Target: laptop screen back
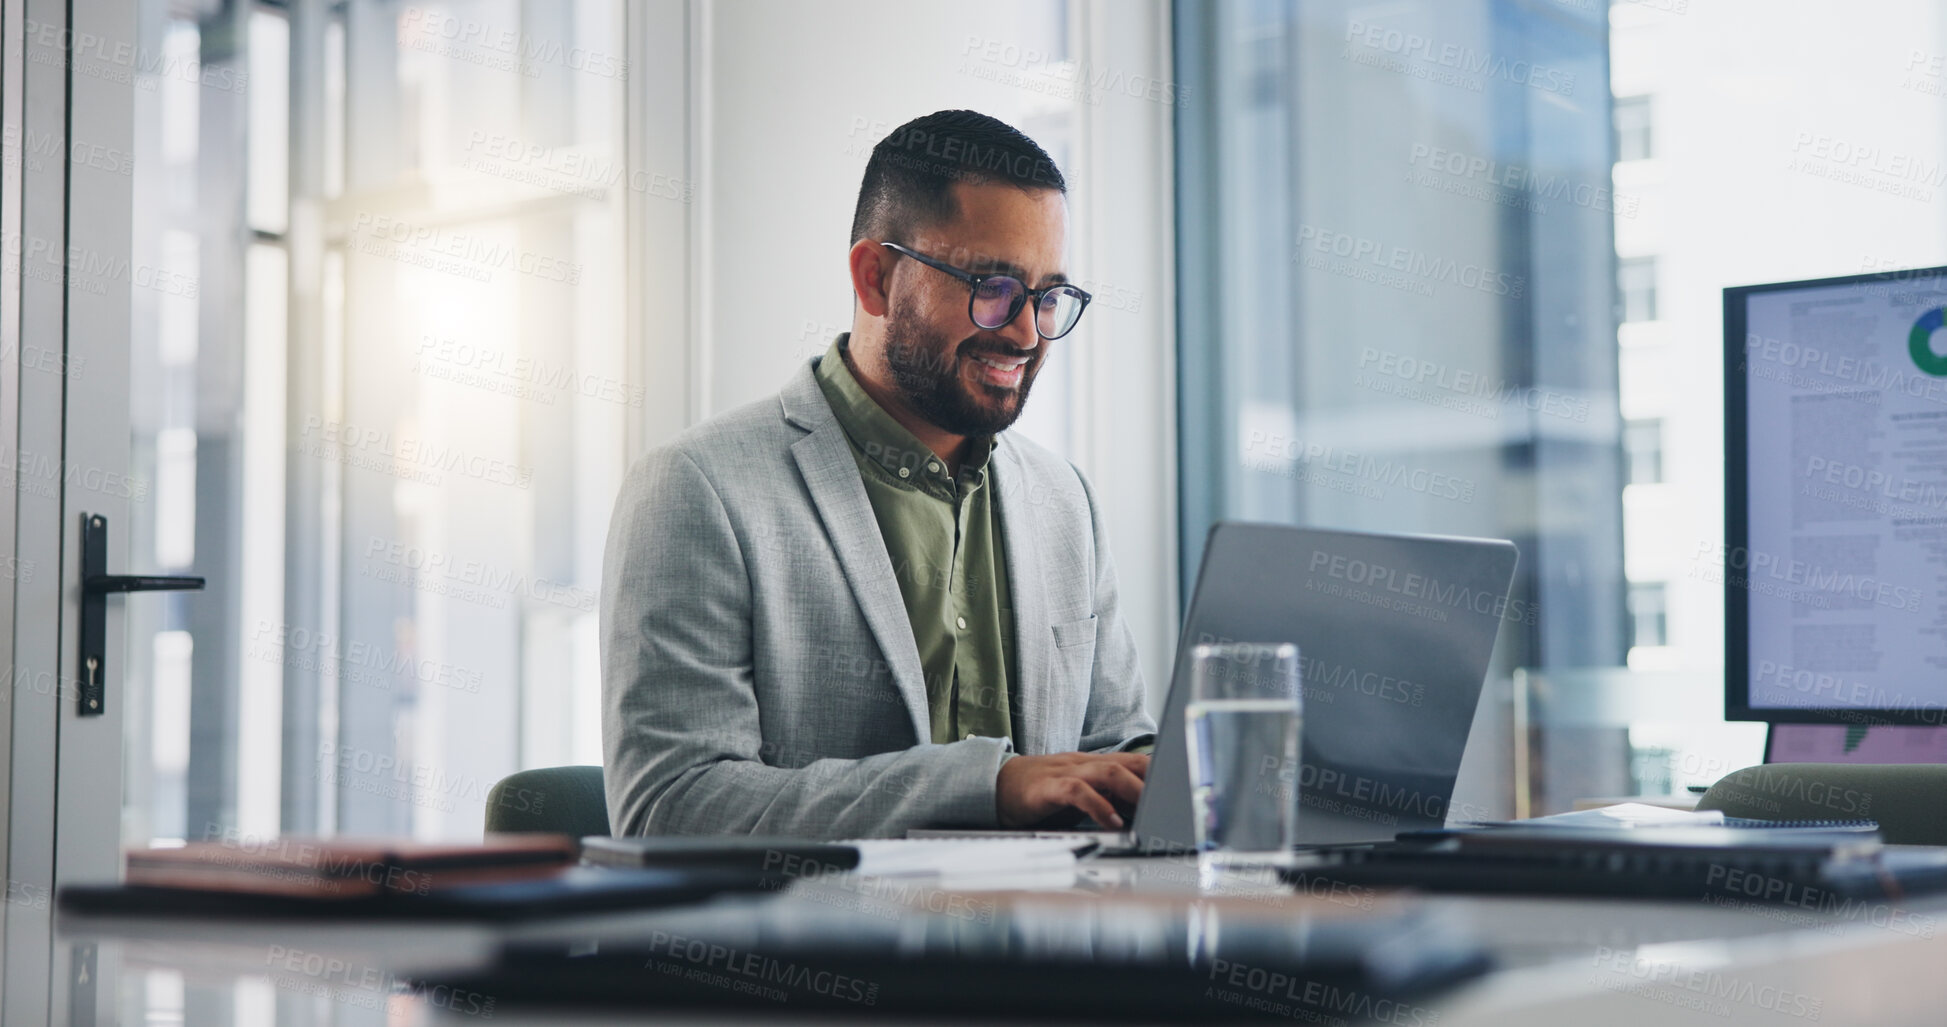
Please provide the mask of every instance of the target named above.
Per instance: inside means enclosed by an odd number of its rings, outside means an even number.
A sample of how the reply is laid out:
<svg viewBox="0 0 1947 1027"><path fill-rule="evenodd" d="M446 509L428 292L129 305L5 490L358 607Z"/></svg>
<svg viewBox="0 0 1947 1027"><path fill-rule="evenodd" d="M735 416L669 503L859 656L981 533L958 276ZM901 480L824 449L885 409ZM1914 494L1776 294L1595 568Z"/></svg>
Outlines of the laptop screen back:
<svg viewBox="0 0 1947 1027"><path fill-rule="evenodd" d="M1143 846L1161 852L1194 848L1184 726L1190 651L1197 643L1293 641L1300 649L1303 726L1299 767L1263 766L1267 791L1299 789L1299 843L1309 845L1389 840L1399 831L1442 827L1501 622L1529 620L1531 608L1508 599L1518 553L1509 541L1358 533L1227 522L1212 528L1185 624L1154 755L1132 831Z"/></svg>

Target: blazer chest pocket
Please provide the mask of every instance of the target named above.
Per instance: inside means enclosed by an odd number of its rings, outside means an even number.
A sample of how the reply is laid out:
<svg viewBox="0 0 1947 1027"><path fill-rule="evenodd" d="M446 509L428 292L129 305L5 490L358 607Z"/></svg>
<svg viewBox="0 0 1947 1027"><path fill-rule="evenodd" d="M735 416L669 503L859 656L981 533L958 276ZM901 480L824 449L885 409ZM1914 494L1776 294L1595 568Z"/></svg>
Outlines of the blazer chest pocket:
<svg viewBox="0 0 1947 1027"><path fill-rule="evenodd" d="M1051 625L1055 645L1058 650L1068 650L1092 644L1096 641L1098 618L1093 615L1081 620Z"/></svg>
<svg viewBox="0 0 1947 1027"><path fill-rule="evenodd" d="M1051 625L1053 645L1049 676L1048 731L1052 751L1073 750L1079 743L1085 720L1092 680L1098 617L1091 616L1081 620Z"/></svg>

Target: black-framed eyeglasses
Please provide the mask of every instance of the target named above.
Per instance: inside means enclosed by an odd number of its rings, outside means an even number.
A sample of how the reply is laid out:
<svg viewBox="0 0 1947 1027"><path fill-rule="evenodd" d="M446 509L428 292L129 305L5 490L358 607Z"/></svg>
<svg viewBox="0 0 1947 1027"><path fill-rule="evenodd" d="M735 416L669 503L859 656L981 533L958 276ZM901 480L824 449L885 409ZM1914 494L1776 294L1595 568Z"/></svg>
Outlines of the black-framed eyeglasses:
<svg viewBox="0 0 1947 1027"><path fill-rule="evenodd" d="M967 283L970 289L969 317L978 328L995 331L1012 322L1031 298L1035 304L1034 328L1040 337L1050 341L1061 338L1073 329L1092 298L1091 294L1066 282L1041 289L1030 289L1016 277L1007 274L971 272L923 255L896 243L882 242L883 246Z"/></svg>

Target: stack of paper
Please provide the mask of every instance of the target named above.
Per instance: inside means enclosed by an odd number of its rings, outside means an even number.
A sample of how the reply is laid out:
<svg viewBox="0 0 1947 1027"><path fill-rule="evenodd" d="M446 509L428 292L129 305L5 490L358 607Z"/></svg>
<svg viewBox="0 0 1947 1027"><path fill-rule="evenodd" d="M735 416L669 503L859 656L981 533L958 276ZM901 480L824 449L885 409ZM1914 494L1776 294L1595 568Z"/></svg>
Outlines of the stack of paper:
<svg viewBox="0 0 1947 1027"><path fill-rule="evenodd" d="M883 876L993 874L1072 868L1076 862L1075 843L1065 839L963 838L955 839L866 839L843 842L858 849L860 858L855 872L862 875Z"/></svg>
<svg viewBox="0 0 1947 1027"><path fill-rule="evenodd" d="M1702 811L1685 810L1640 803L1620 803L1603 807L1503 823L1522 826L1551 826L1585 828L1621 828L1675 826L1711 826L1725 824L1725 815L1718 810Z"/></svg>

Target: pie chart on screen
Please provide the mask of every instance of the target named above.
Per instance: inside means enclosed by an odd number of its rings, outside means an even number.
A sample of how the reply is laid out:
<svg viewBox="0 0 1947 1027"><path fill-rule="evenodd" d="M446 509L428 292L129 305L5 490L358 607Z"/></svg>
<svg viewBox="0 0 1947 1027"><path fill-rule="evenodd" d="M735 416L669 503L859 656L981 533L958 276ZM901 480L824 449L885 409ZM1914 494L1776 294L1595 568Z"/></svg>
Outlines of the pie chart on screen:
<svg viewBox="0 0 1947 1027"><path fill-rule="evenodd" d="M1925 312L1916 321L1909 336L1909 349L1912 360L1921 371L1933 376L1947 376L1947 356L1935 352L1931 342L1933 333L1947 324L1947 308L1935 308Z"/></svg>

